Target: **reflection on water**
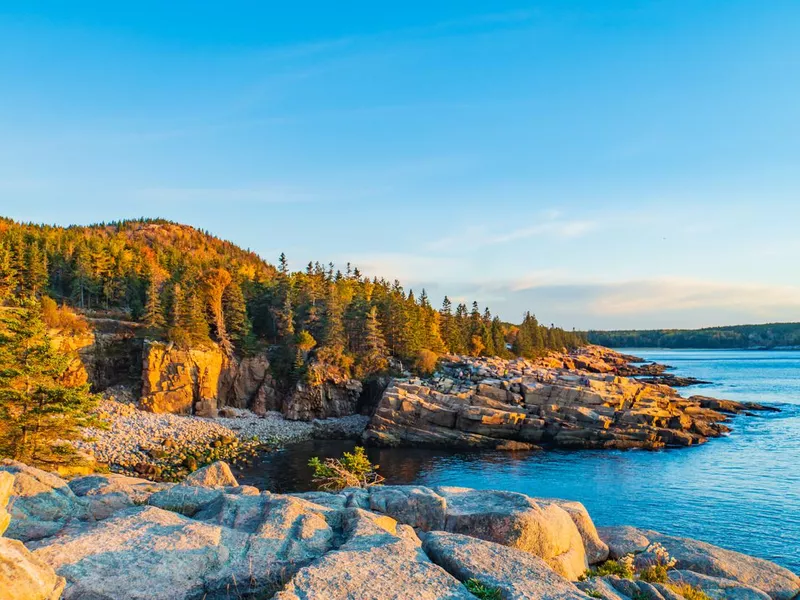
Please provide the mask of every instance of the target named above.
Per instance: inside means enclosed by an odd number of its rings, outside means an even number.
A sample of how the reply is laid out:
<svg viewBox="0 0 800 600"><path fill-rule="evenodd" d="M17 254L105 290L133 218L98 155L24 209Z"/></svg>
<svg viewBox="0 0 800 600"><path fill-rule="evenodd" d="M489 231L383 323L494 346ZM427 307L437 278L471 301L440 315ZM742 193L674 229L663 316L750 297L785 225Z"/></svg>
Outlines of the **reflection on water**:
<svg viewBox="0 0 800 600"><path fill-rule="evenodd" d="M715 389L705 393L764 402L782 402L782 412L734 418L732 435L695 448L658 451L556 451L535 453L459 452L419 449L368 449L369 458L378 465L388 484L450 485L518 491L534 496L562 497L582 501L599 525L628 524L701 539L728 548L766 558L800 572L800 553L796 544L800 536L800 403L800 353L747 353L742 358L736 353L710 353L708 365L697 350L684 359L679 351L659 351L659 360L676 366L678 374L705 377L704 372L715 371ZM310 456L337 456L355 446L354 442L306 442L264 457L241 475L242 482L278 492L311 490ZM638 354L652 357L639 349Z"/></svg>

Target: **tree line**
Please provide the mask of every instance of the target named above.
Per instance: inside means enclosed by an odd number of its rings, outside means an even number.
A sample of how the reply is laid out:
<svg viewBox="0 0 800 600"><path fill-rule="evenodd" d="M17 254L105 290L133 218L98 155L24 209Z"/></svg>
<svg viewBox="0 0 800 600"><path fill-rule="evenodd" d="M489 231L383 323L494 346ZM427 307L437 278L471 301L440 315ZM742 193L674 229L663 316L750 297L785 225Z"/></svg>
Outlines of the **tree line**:
<svg viewBox="0 0 800 600"><path fill-rule="evenodd" d="M269 351L278 374L291 378L315 376L315 364L339 370L343 375L361 377L387 370L391 358L412 366L428 354L450 353L504 357L521 356L532 358L548 350L578 347L586 342L581 334L541 324L528 312L518 326L503 322L476 302L454 304L447 296L439 308L433 306L425 290L405 290L400 282L366 277L349 263L342 272L332 264L309 263L303 271L291 272L284 254L273 267L252 252L193 228L161 220L138 219L83 227L63 227L23 224L2 218L0 222L0 304L11 305L23 298L47 296L84 311L104 311L142 323L147 336L170 341L184 348L216 344L229 355Z"/></svg>
<svg viewBox="0 0 800 600"><path fill-rule="evenodd" d="M770 324L726 326L689 330L674 329L642 330L589 331L587 336L590 343L617 348L659 348L732 349L746 349L792 347L800 347L800 323L773 323Z"/></svg>

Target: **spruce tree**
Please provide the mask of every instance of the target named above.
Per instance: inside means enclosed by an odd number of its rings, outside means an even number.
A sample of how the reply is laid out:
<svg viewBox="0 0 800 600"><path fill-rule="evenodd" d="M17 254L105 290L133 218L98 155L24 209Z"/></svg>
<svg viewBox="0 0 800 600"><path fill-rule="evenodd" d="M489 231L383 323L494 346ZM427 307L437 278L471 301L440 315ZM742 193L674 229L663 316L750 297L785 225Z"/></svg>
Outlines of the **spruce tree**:
<svg viewBox="0 0 800 600"><path fill-rule="evenodd" d="M388 365L386 344L382 334L377 312L377 308L373 306L369 310L366 317L365 326L364 351L361 360L362 368L365 374L371 374L385 371Z"/></svg>
<svg viewBox="0 0 800 600"><path fill-rule="evenodd" d="M183 324L192 344L205 345L210 342L210 328L205 313L205 307L200 294L196 292L191 292L187 298L186 305L186 311L183 317Z"/></svg>
<svg viewBox="0 0 800 600"><path fill-rule="evenodd" d="M11 250L6 244L0 244L0 304L7 301L12 298L15 294L17 286L17 272L14 266L14 262Z"/></svg>
<svg viewBox="0 0 800 600"><path fill-rule="evenodd" d="M222 305L226 329L237 348L244 351L249 352L254 342L252 338L252 326L247 313L247 309L241 286L237 283L233 282L224 290L222 301Z"/></svg>
<svg viewBox="0 0 800 600"><path fill-rule="evenodd" d="M89 384L69 385L64 382L64 376L70 364L70 357L56 350L48 337L38 304L28 300L20 310L3 310L0 319L0 455L37 466L51 467L75 462L78 458L69 441L81 438L81 427L98 424L92 412L97 398L89 393Z"/></svg>
<svg viewBox="0 0 800 600"><path fill-rule="evenodd" d="M440 326L441 336L448 351L453 352L457 352L454 349L457 345L454 334L452 308L452 304L449 298L445 295L442 306L439 312L440 316Z"/></svg>
<svg viewBox="0 0 800 600"><path fill-rule="evenodd" d="M35 240L31 240L27 247L25 257L25 262L24 285L26 292L32 296L37 297L45 291L49 279L48 274L47 257Z"/></svg>
<svg viewBox="0 0 800 600"><path fill-rule="evenodd" d="M163 312L158 285L155 275L152 273L149 279L146 297L145 310L142 321L146 328L153 332L157 332L164 328L166 324Z"/></svg>

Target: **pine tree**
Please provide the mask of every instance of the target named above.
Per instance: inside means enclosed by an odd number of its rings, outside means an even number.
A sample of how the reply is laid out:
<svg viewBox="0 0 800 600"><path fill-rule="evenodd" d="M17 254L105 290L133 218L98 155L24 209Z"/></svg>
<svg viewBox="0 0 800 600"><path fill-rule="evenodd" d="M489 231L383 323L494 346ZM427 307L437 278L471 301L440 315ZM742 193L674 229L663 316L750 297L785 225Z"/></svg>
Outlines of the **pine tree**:
<svg viewBox="0 0 800 600"><path fill-rule="evenodd" d="M164 328L166 324L163 312L159 290L155 275L154 274L149 277L145 306L145 310L142 321L146 328L152 332L156 332Z"/></svg>
<svg viewBox="0 0 800 600"><path fill-rule="evenodd" d="M369 309L365 323L364 351L360 363L365 374L371 374L385 371L388 365L386 344L382 334L380 324L378 320L377 308L373 306Z"/></svg>
<svg viewBox="0 0 800 600"><path fill-rule="evenodd" d="M292 299L291 280L288 268L288 263L285 254L281 253L279 260L279 271L277 281L277 297L278 303L274 310L274 315L279 339L285 344L289 345L293 343L295 331L294 324L294 315L292 303Z"/></svg>
<svg viewBox="0 0 800 600"><path fill-rule="evenodd" d="M17 272L15 268L11 249L6 244L0 244L0 304L10 299L15 295L17 286Z"/></svg>
<svg viewBox="0 0 800 600"><path fill-rule="evenodd" d="M33 240L29 242L26 250L25 259L24 288L26 292L32 296L37 297L44 292L47 286L49 277L48 278L47 256L41 249L37 241Z"/></svg>
<svg viewBox="0 0 800 600"><path fill-rule="evenodd" d="M210 328L205 313L205 306L198 292L193 292L188 295L186 303L186 311L183 317L183 325L190 339L193 344L206 345L210 340Z"/></svg>
<svg viewBox="0 0 800 600"><path fill-rule="evenodd" d="M493 343L493 348L496 356L507 357L509 353L506 347L506 341L502 323L498 317L494 317L491 326L491 332Z"/></svg>
<svg viewBox="0 0 800 600"><path fill-rule="evenodd" d="M97 399L89 392L89 385L68 385L62 380L70 364L70 357L56 350L49 340L38 304L27 301L20 310L4 311L0 324L0 455L19 460L32 465L49 467L76 462L78 458L74 449L68 442L81 437L81 427L98 423L91 413Z"/></svg>
<svg viewBox="0 0 800 600"><path fill-rule="evenodd" d="M532 340L531 323L531 318L530 313L526 313L520 326L513 344L512 349L515 355L527 358L532 358L534 355L534 348Z"/></svg>
<svg viewBox="0 0 800 600"><path fill-rule="evenodd" d="M226 329L237 348L244 351L249 352L254 342L252 338L252 325L248 317L246 304L241 287L238 283L233 282L224 290L222 301L222 305Z"/></svg>
<svg viewBox="0 0 800 600"><path fill-rule="evenodd" d="M449 298L445 295L442 306L439 312L440 316L440 326L441 336L448 351L455 352L454 348L457 346L454 334L452 308L452 304Z"/></svg>

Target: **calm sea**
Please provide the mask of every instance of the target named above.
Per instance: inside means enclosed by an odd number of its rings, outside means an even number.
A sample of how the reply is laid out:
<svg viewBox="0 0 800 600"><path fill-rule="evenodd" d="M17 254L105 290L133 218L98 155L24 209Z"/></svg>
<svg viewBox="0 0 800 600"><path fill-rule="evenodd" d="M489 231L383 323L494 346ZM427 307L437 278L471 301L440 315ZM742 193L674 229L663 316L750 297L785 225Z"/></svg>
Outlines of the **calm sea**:
<svg viewBox="0 0 800 600"><path fill-rule="evenodd" d="M534 496L568 498L583 502L598 525L627 524L695 538L774 561L800 574L800 351L736 351L637 349L627 352L676 367L675 373L715 382L709 385L681 389L683 395L702 394L738 400L746 400L778 406L782 412L734 417L732 434L699 447L658 451L550 451L519 456L501 452L458 453L417 449L369 449L369 454L389 483L468 486L476 488L514 490ZM347 442L308 442L268 456L241 475L244 482L275 491L300 491L310 489L308 458L313 455L334 456L355 445Z"/></svg>

